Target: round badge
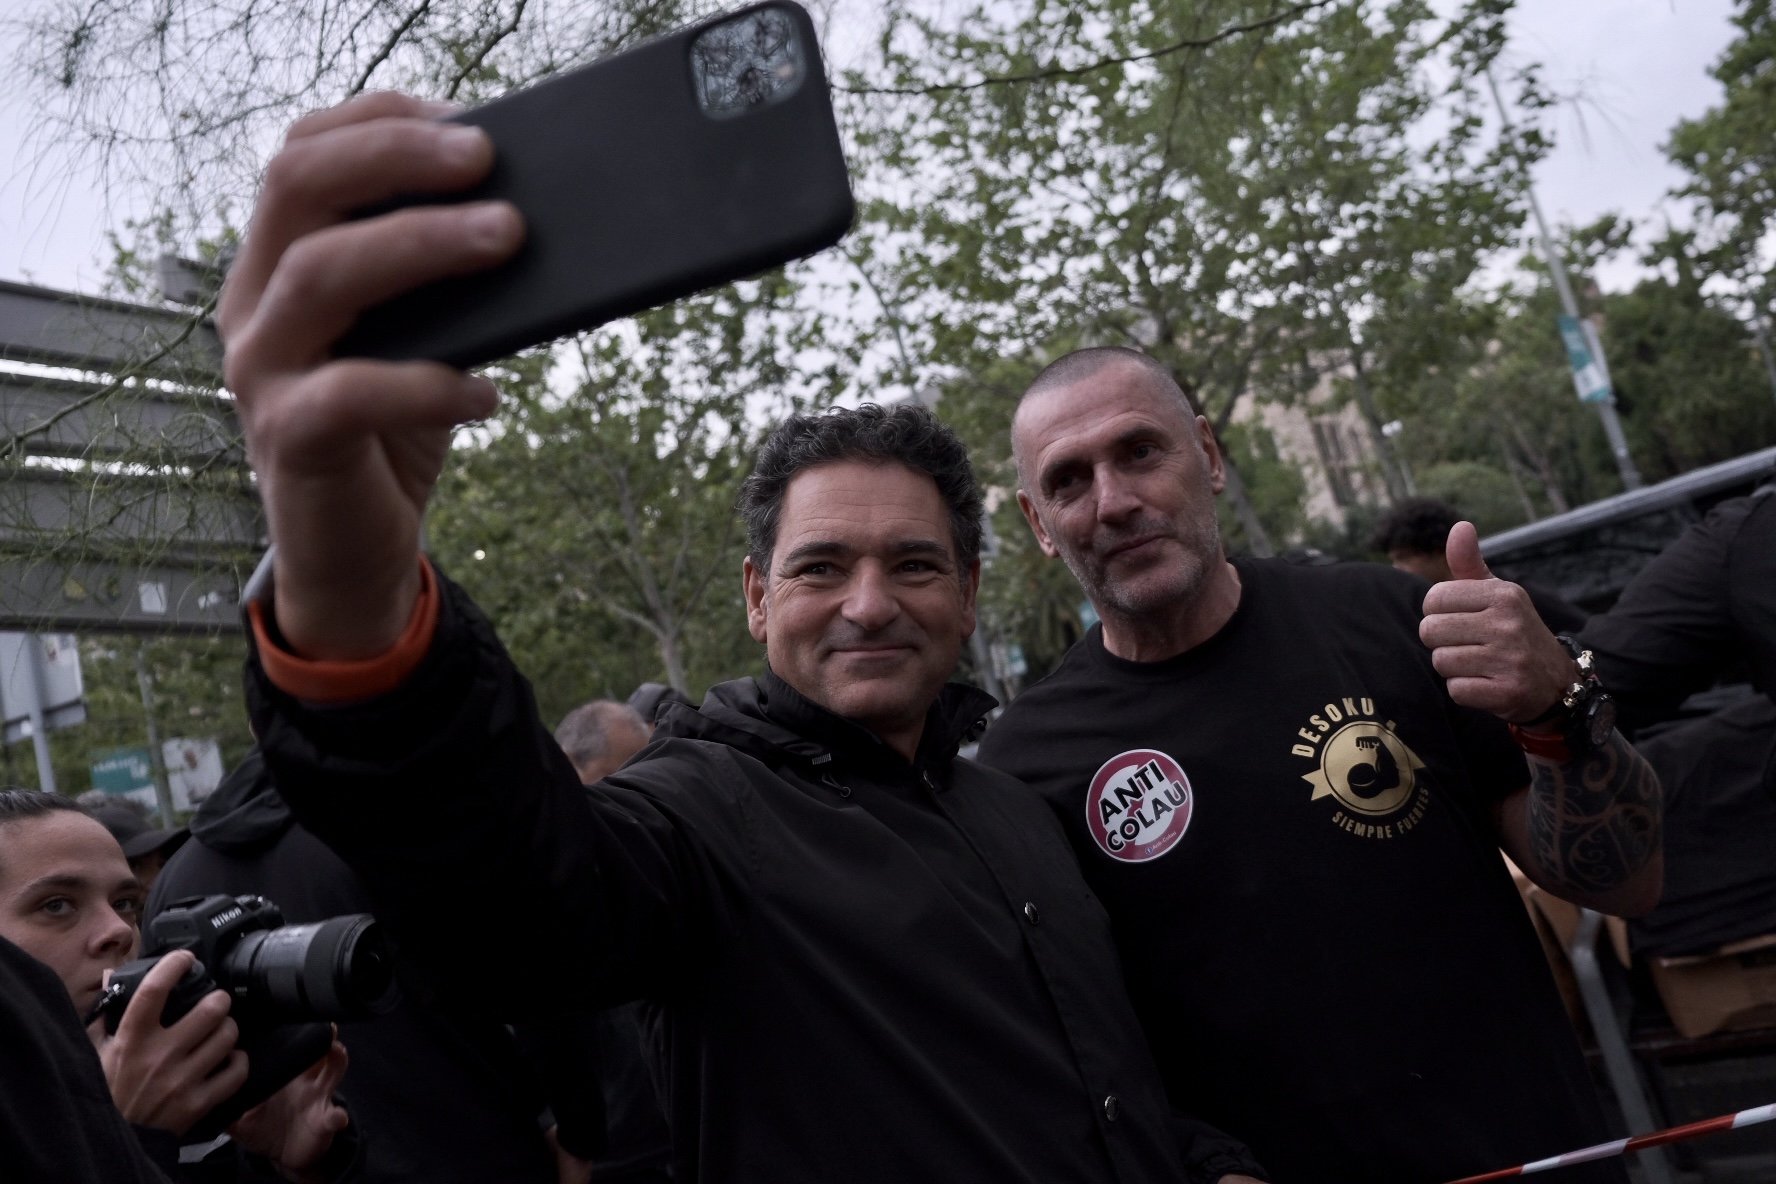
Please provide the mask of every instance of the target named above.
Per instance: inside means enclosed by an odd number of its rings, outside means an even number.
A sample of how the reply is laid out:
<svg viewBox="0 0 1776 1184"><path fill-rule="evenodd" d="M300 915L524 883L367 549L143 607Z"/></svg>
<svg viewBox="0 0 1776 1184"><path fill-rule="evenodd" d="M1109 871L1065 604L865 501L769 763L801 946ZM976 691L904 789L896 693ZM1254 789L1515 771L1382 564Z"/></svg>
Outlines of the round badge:
<svg viewBox="0 0 1776 1184"><path fill-rule="evenodd" d="M1193 797L1189 780L1176 760L1162 752L1142 749L1126 751L1105 761L1091 781L1086 804L1088 829L1099 847L1110 857L1127 862L1143 862L1162 856L1176 844L1188 828L1193 810Z"/></svg>

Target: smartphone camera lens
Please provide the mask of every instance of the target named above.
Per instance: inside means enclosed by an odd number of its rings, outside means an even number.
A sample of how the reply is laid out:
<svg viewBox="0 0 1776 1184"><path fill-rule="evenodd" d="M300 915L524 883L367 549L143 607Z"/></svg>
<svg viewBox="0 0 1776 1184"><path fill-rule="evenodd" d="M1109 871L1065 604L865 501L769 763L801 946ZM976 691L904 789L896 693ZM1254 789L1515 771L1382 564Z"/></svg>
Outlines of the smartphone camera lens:
<svg viewBox="0 0 1776 1184"><path fill-rule="evenodd" d="M799 88L806 71L806 57L798 30L789 14L777 8L763 8L712 26L693 40L690 50L692 74L702 110L714 116L734 116L789 97Z"/></svg>

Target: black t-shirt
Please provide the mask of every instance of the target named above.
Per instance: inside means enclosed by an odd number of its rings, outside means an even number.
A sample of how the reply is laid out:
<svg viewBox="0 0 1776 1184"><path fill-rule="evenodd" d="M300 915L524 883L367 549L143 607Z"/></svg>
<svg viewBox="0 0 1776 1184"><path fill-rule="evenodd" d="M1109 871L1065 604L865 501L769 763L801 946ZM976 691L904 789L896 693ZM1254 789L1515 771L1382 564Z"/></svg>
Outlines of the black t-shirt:
<svg viewBox="0 0 1776 1184"><path fill-rule="evenodd" d="M1429 1184L1574 1149L1608 1137L1572 1031L1498 850L1495 805L1530 779L1525 761L1496 719L1454 706L1415 633L1426 584L1374 564L1318 568L1240 561L1241 601L1233 619L1211 640L1166 662L1134 663L1108 655L1096 627L1052 675L1017 699L983 741L980 758L1035 785L1059 813L1114 924L1136 1002L1177 1104L1247 1143L1280 1184ZM1618 1166L1570 1169L1573 1181L1622 1180Z"/></svg>

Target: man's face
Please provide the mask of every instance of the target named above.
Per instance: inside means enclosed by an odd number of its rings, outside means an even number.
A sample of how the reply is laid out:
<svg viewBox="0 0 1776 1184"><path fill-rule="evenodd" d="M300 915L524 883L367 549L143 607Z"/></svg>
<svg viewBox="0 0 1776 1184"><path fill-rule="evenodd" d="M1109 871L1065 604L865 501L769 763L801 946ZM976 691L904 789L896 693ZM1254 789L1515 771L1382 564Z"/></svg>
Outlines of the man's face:
<svg viewBox="0 0 1776 1184"><path fill-rule="evenodd" d="M138 938L137 927L144 895L114 837L96 820L67 810L0 824L0 934L57 972L82 1014L95 1002L102 989L104 971L116 968L135 954Z"/></svg>
<svg viewBox="0 0 1776 1184"><path fill-rule="evenodd" d="M963 568L957 558L947 510L932 478L898 464L843 461L816 466L793 477L785 491L769 573L759 572L748 558L744 576L751 636L765 645L771 669L803 695L836 714L864 725L909 758L915 750L927 710L955 666L963 642L974 630L979 563Z"/></svg>
<svg viewBox="0 0 1776 1184"><path fill-rule="evenodd" d="M1012 427L1023 478L1018 502L1046 555L1062 557L1102 616L1136 620L1192 602L1222 557L1214 500L1225 485L1220 454L1205 419L1192 416L1137 365L1112 363L1077 383L1036 394L1025 401Z"/></svg>

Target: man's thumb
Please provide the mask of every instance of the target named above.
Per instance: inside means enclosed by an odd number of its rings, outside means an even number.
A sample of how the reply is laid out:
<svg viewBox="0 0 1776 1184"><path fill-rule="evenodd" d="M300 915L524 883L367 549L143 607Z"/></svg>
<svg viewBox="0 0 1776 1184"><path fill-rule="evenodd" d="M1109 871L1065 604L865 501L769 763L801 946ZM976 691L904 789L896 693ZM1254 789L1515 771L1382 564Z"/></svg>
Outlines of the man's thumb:
<svg viewBox="0 0 1776 1184"><path fill-rule="evenodd" d="M1453 580L1483 580L1492 578L1492 574L1485 563L1480 550L1477 531L1471 522L1460 521L1451 528L1446 544L1446 559Z"/></svg>

